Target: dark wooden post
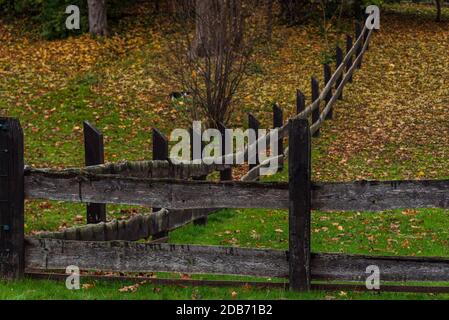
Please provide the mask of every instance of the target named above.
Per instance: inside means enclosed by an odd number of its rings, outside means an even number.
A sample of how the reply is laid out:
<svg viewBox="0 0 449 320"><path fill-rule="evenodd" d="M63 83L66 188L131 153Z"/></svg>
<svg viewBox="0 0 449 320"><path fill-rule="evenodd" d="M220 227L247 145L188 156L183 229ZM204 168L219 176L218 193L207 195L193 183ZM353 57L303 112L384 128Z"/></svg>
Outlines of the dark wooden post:
<svg viewBox="0 0 449 320"><path fill-rule="evenodd" d="M221 123L219 123L218 128L221 134L222 138L222 156L226 156L226 141L231 138L226 134L226 130L227 128ZM220 172L220 180L223 181L233 181L232 168L229 168Z"/></svg>
<svg viewBox="0 0 449 320"><path fill-rule="evenodd" d="M0 118L0 279L19 279L23 277L24 273L24 166L24 157L23 132L18 120L9 118Z"/></svg>
<svg viewBox="0 0 449 320"><path fill-rule="evenodd" d="M349 53L352 48L353 44L353 40L351 36L347 34L346 37L346 53ZM348 61L346 67L346 71L348 72L352 66L353 62L353 57L352 54ZM354 82L353 81L353 74L351 73L349 80L350 83Z"/></svg>
<svg viewBox="0 0 449 320"><path fill-rule="evenodd" d="M312 91L312 101L314 102L319 98L320 94L319 82L318 81L315 77L312 77L311 81ZM312 116L312 124L314 124L319 120L320 116L320 103L317 108L313 111ZM319 137L320 135L320 129L319 129L315 132L314 137Z"/></svg>
<svg viewBox="0 0 449 320"><path fill-rule="evenodd" d="M309 291L311 287L311 270L310 266L311 256L310 248L311 234L311 144L310 129L307 120L303 119L290 121L289 170L289 271L290 289L294 291Z"/></svg>
<svg viewBox="0 0 449 320"><path fill-rule="evenodd" d="M273 128L276 129L282 128L282 127L284 123L283 115L283 111L277 104L273 104ZM284 148L284 146L283 139L279 139L278 144L278 153L279 155L283 154ZM279 161L279 170L283 171L283 165L284 165L283 161Z"/></svg>
<svg viewBox="0 0 449 320"><path fill-rule="evenodd" d="M193 128L190 129L191 145L191 159L194 160L201 160L202 158L202 154L204 147L204 145L202 141L202 132L197 132L193 130ZM204 216L193 221L195 225L203 226L207 224L208 218L207 210L200 210L205 212ZM201 151L201 155L199 158L194 155L194 143L195 139L199 139L199 140L201 144L200 151ZM192 180L197 181L203 181L207 180L207 174L206 176L196 177L192 178Z"/></svg>
<svg viewBox="0 0 449 320"><path fill-rule="evenodd" d="M324 67L324 77L325 87L330 82L332 74L331 67L327 64L325 64ZM325 98L326 106L328 105L332 98L332 86L330 90L328 93ZM332 107L326 116L326 120L330 120L333 119L333 107Z"/></svg>
<svg viewBox="0 0 449 320"><path fill-rule="evenodd" d="M258 141L259 137L258 131L260 128L260 124L259 122L252 114L248 114L248 124L249 129L253 129L255 131L256 135L256 141ZM250 164L249 167L249 171L260 164L259 153L258 144L255 149L256 155L255 154L255 159L253 155L249 154L249 158L248 161L253 160L254 163L254 159L256 163L257 164Z"/></svg>
<svg viewBox="0 0 449 320"><path fill-rule="evenodd" d="M103 134L94 126L87 121L84 121L83 125L84 129L84 138L85 160L85 166L91 166L104 164L104 145ZM106 205L104 204L89 203L87 206L87 224L96 224L102 222L106 222L107 219L106 214Z"/></svg>
<svg viewBox="0 0 449 320"><path fill-rule="evenodd" d="M157 129L153 128L152 133L152 146L153 160L162 161L167 161L169 158L169 146L168 141L164 135ZM152 236L152 241L163 242L167 242L169 235L168 231L165 231L158 234ZM152 208L152 212L157 212L161 210L161 208Z"/></svg>
<svg viewBox="0 0 449 320"><path fill-rule="evenodd" d="M160 161L168 161L169 157L169 146L168 141L164 135L157 129L153 129L152 132L152 146L153 160Z"/></svg>
<svg viewBox="0 0 449 320"><path fill-rule="evenodd" d="M361 25L358 23L357 22L355 26L356 36L356 40L355 40L356 42L361 35L362 31ZM356 52L356 57L357 57L361 54L363 47L363 40L358 46ZM360 60L358 64L357 63L357 68L360 69L362 65Z"/></svg>
<svg viewBox="0 0 449 320"><path fill-rule="evenodd" d="M299 90L297 90L296 98L296 102L297 114L298 114L305 110L306 106L305 105L305 97L303 93Z"/></svg>
<svg viewBox="0 0 449 320"><path fill-rule="evenodd" d="M366 24L366 22L370 16L369 14L365 13L364 15L364 19L363 24L362 24L365 31L364 34L364 42L366 42L370 30L367 28L365 28ZM368 42L366 50L369 50L369 42Z"/></svg>
<svg viewBox="0 0 449 320"><path fill-rule="evenodd" d="M341 48L337 45L336 50L336 66L337 68L342 64L343 60L343 52ZM338 88L342 82L343 80L343 72L338 78L336 82L336 88ZM338 99L341 100L343 99L343 90L342 89Z"/></svg>

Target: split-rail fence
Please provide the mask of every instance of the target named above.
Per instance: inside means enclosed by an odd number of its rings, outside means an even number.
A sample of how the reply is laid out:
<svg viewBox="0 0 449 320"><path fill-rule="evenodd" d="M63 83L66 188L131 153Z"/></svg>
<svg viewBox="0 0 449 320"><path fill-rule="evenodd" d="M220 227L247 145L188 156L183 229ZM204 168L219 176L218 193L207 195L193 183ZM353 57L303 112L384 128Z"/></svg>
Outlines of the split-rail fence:
<svg viewBox="0 0 449 320"><path fill-rule="evenodd" d="M82 270L119 272L123 273L170 272L199 274L241 275L279 279L279 281L254 281L180 280L145 278L150 282L165 284L179 283L197 285L230 285L249 284L255 286L286 287L299 291L315 289L338 290L365 290L366 268L375 264L380 270L382 282L401 282L400 285L384 285L380 289L390 291L449 292L449 288L441 286L403 285L403 282L449 282L449 259L433 257L390 257L311 252L311 211L379 211L402 208L449 208L449 181L362 181L346 183L317 183L311 181L311 150L312 136L318 136L323 122L332 118L333 108L338 99L342 99L344 86L352 80L355 69L360 68L373 31L359 26L354 45L351 36L347 37L347 55L337 46L337 67L333 75L328 65L324 66L325 86L321 93L317 79L312 78L312 103L306 108L304 94L297 92L297 114L284 125L282 110L277 106L273 107L274 128L279 128L279 148L283 150L284 138L289 138L289 147L278 157L281 165L285 159L289 161L289 183L267 183L255 182L260 176L260 169L269 162L255 164L240 181L232 181L232 166L226 165L184 164L175 166L168 157L168 142L158 130L153 131L153 161L104 164L102 133L86 121L85 129L86 168L58 170L24 167L23 133L18 120L0 117L0 278L19 279L25 275L40 278L59 278L67 276L56 272L72 265L79 266ZM287 251L280 250L170 244L162 243L170 231L192 222L205 223L208 215L221 208L248 208L289 209L289 247ZM44 199L87 204L87 225L25 238L24 229L24 199ZM106 221L106 204L122 204L152 207L153 213L136 216L127 221ZM221 182L207 182L207 175L219 170ZM250 129L257 129L260 125L255 117L249 116ZM162 242L141 243L136 241L150 237ZM249 147L242 153L247 157Z"/></svg>

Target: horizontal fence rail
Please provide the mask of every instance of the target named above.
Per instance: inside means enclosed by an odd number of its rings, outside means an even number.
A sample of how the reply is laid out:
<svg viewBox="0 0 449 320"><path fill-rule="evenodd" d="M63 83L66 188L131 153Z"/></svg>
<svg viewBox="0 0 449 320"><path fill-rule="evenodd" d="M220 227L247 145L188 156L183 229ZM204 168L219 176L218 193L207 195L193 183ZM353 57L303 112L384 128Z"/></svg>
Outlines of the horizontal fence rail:
<svg viewBox="0 0 449 320"><path fill-rule="evenodd" d="M54 232L44 232L37 235L38 238L60 239L65 240L88 241L115 241L119 240L126 241L136 241L158 235L165 232L173 231L197 220L214 212L208 209L196 210L169 210L164 209L148 214L135 216L125 221L119 221L115 220L110 222L105 223L93 224L68 228L62 231Z"/></svg>
<svg viewBox="0 0 449 320"><path fill-rule="evenodd" d="M25 248L26 268L33 270L58 270L65 269L69 265L76 265L85 270L132 272L180 272L190 274L242 275L264 277L287 278L289 273L288 259L289 255L287 251L264 249L255 249L203 246L160 244L147 244L123 242L85 242L48 239L27 238ZM403 257L382 257L358 255L334 254L311 254L311 260L312 280L363 281L366 277L366 267L372 265L377 265L382 271L382 281L449 281L449 259L437 258Z"/></svg>
<svg viewBox="0 0 449 320"><path fill-rule="evenodd" d="M25 174L25 198L30 199L41 199L83 203L93 202L97 203L154 206L172 209L248 208L289 209L288 183L209 182L203 181L161 180L126 177L110 175L87 175L66 172L29 170ZM312 209L326 211L380 211L394 209L421 208L449 208L449 180L441 180L435 181L419 180L417 181L366 181L342 183L312 183Z"/></svg>

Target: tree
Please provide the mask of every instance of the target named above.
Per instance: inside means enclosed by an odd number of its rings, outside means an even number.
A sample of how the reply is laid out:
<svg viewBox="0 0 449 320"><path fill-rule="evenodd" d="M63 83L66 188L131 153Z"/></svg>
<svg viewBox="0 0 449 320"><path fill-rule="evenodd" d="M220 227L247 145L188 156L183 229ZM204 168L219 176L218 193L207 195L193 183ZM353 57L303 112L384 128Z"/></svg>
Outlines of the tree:
<svg viewBox="0 0 449 320"><path fill-rule="evenodd" d="M89 27L89 31L92 35L97 36L108 36L107 10L107 5L106 0L88 0Z"/></svg>
<svg viewBox="0 0 449 320"><path fill-rule="evenodd" d="M246 20L249 16L248 9L253 7L249 6L245 10L241 0L198 0L189 7L185 6L186 2L182 1L178 9L181 16L178 20L181 24L181 38L174 41L174 46L171 51L173 53L171 66L174 80L182 85L183 89L192 96L191 111L193 120L205 119L210 127L217 127L219 123L228 123L231 114L233 99L245 74L247 64L251 55L252 42L256 41L256 37L247 35L248 31L245 27ZM185 16L187 12L192 12L190 17Z"/></svg>
<svg viewBox="0 0 449 320"><path fill-rule="evenodd" d="M437 13L436 21L439 22L441 22L442 0L435 0L436 3Z"/></svg>

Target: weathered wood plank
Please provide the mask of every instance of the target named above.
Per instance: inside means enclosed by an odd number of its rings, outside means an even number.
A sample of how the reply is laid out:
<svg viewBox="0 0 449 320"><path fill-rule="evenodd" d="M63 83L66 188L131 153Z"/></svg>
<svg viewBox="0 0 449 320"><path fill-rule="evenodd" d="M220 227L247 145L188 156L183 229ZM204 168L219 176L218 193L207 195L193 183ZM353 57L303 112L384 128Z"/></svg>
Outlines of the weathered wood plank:
<svg viewBox="0 0 449 320"><path fill-rule="evenodd" d="M253 208L288 209L289 197L287 183L201 182L141 179L111 176L93 175L48 174L36 172L25 175L25 194L28 199L44 199L74 202L89 202L155 206L172 209L235 208ZM431 181L365 181L345 183L312 183L312 209L326 211L380 211L392 209L419 208L449 208L449 180Z"/></svg>
<svg viewBox="0 0 449 320"><path fill-rule="evenodd" d="M311 281L311 271L310 266L311 254L310 249L311 229L311 137L309 125L307 120L302 119L300 120L291 120L291 126L289 141L289 196L290 200L289 211L289 253L290 289L301 292L310 291Z"/></svg>
<svg viewBox="0 0 449 320"><path fill-rule="evenodd" d="M324 82L326 86L329 82L331 77L331 72L332 74L331 68L329 64L324 64L323 68ZM325 102L326 105L331 101L333 93L332 94L332 89L331 89L326 97ZM332 120L333 118L333 108L331 108L326 117L326 120Z"/></svg>
<svg viewBox="0 0 449 320"><path fill-rule="evenodd" d="M216 274L266 276L273 277L286 277L288 273L287 259L285 251L261 250L231 248L160 244L144 244L125 242L83 242L32 238L26 240L26 268L38 270L64 269L69 265L75 265L85 270L119 271L124 272L180 272L196 274Z"/></svg>
<svg viewBox="0 0 449 320"><path fill-rule="evenodd" d="M24 145L23 132L18 119L6 118L0 117L0 279L18 279L23 277L24 269L24 179Z"/></svg>
<svg viewBox="0 0 449 320"><path fill-rule="evenodd" d="M312 101L316 101L318 98L320 94L320 88L318 80L314 77L312 77L311 81ZM317 108L315 108L312 114L312 123L317 123L315 122L319 121L320 115L320 104L318 104ZM320 131L319 127L318 127L313 134L314 137L319 137L320 135ZM290 126L290 130L291 132L291 128Z"/></svg>
<svg viewBox="0 0 449 320"><path fill-rule="evenodd" d="M152 133L152 144L153 160L164 161L169 161L169 145L168 141L164 135L157 129L153 128ZM162 239L168 239L169 234L165 229L159 234L153 234L153 240ZM158 213L162 208L152 208L153 213Z"/></svg>
<svg viewBox="0 0 449 320"><path fill-rule="evenodd" d="M86 166L91 166L104 164L104 143L103 134L94 126L87 121L84 121L83 125L84 139L85 161ZM106 206L103 204L89 203L91 204L87 204L87 214L86 219L88 224L93 224L102 222L106 222Z"/></svg>
<svg viewBox="0 0 449 320"><path fill-rule="evenodd" d="M336 62L337 68L341 65L343 64L343 52L341 48L337 44L336 49ZM343 80L343 74L337 79L336 84L336 88L338 88L342 82ZM341 89L339 94L338 97L339 100L343 100L343 89ZM329 103L329 101L326 102Z"/></svg>
<svg viewBox="0 0 449 320"><path fill-rule="evenodd" d="M194 177L200 177L209 174L210 172L217 171L226 170L232 167L231 165L211 164L201 164L183 163L175 164L169 161L138 161L134 162L126 161L86 167L82 168L73 168L61 170L45 169L39 169L27 167L25 168L25 172L32 173L46 173L50 174L55 173L64 173L72 175L77 174L88 174L119 175L127 177L143 178L162 179L188 179Z"/></svg>
<svg viewBox="0 0 449 320"><path fill-rule="evenodd" d="M64 270L69 265L77 265L83 270L134 272L180 272L192 274L211 274L244 275L288 278L288 253L280 250L270 250L161 244L145 244L130 242L86 242L28 238L25 247L26 268L33 270ZM445 258L393 257L380 257L324 253L311 255L312 280L366 281L366 268L371 265L379 266L381 273L381 281L449 281L449 259Z"/></svg>
<svg viewBox="0 0 449 320"><path fill-rule="evenodd" d="M311 265L312 271L312 276L314 280L331 280L354 281L365 281L367 277L366 267L374 265L380 268L380 281L449 281L449 259L444 258L406 257L383 257L356 255L332 254L312 254L312 261Z"/></svg>
<svg viewBox="0 0 449 320"><path fill-rule="evenodd" d="M94 224L69 228L63 231L53 232L46 232L36 235L37 238L85 241L137 241L143 239L147 239L151 236L156 236L162 233L167 233L193 222L198 219L214 212L214 211L205 209L189 210L170 210L163 209L159 211L149 214L137 215L125 221L119 221L115 220L107 223Z"/></svg>
<svg viewBox="0 0 449 320"><path fill-rule="evenodd" d="M314 210L331 211L380 211L394 209L417 208L442 208L449 209L449 180L442 180L438 181L387 181L383 182L373 181L365 181L349 183L339 183L313 184L312 201L312 206Z"/></svg>
<svg viewBox="0 0 449 320"><path fill-rule="evenodd" d="M66 174L52 175L37 173L26 175L26 197L32 199L47 199L74 202L92 202L150 206L171 209L235 208L288 208L288 185L284 183L271 183L267 184L253 183L229 182L216 183L197 181L180 181L141 179L112 176L72 175Z"/></svg>

